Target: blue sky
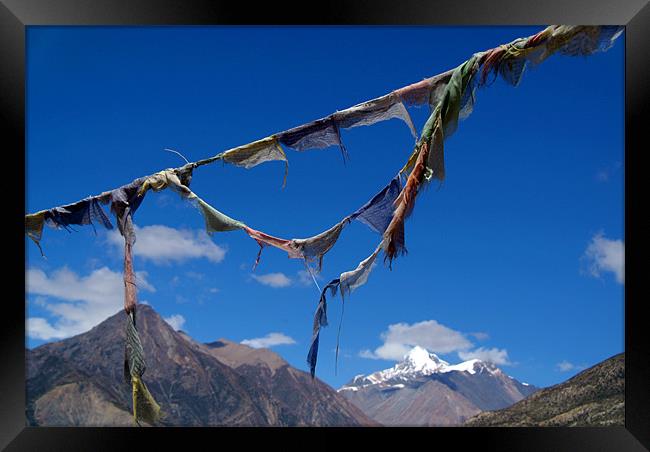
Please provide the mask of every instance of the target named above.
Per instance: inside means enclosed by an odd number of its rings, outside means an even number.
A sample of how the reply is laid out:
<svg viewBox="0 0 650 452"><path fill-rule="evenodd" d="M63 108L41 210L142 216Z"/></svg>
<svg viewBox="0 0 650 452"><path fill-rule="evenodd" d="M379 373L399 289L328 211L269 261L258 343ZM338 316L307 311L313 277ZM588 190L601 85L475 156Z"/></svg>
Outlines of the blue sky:
<svg viewBox="0 0 650 452"><path fill-rule="evenodd" d="M515 378L543 387L560 382L582 369L624 350L624 276L621 262L624 245L624 36L609 51L588 57L554 56L526 73L516 89L499 80L478 92L474 112L445 143L447 179L439 189L434 182L421 196L406 226L407 256L394 261L392 271L378 264L367 283L346 300L338 373L334 374L334 350L341 305L339 297L329 303L330 326L322 331L317 375L336 388L358 374L391 367L402 349L421 344L453 363L475 356L491 358ZM475 52L536 33L540 27L27 27L27 213L61 205L125 184L137 177L182 164L179 157L162 149L172 147L193 161L324 116L459 65ZM200 212L171 192L149 193L134 219L139 228L135 264L140 282L139 298L198 340L230 339L256 345L270 345L293 365L304 370L318 292L303 272L302 264L276 249L266 249L254 274L251 269L259 246L241 231L205 236ZM286 149L290 165L287 187L282 190L283 163L273 161L248 170L218 163L195 170L191 189L219 210L269 234L290 238L309 237L330 227L381 190L406 160L414 144L407 128L398 119L341 132L351 160L344 166L338 148L300 152ZM26 238L28 347L83 332L122 308L122 249L113 231L76 226L77 233L45 228L42 245L48 259ZM351 269L374 250L380 237L357 221L344 230L336 246L325 256L321 284ZM409 109L418 130L428 112L425 107Z"/></svg>

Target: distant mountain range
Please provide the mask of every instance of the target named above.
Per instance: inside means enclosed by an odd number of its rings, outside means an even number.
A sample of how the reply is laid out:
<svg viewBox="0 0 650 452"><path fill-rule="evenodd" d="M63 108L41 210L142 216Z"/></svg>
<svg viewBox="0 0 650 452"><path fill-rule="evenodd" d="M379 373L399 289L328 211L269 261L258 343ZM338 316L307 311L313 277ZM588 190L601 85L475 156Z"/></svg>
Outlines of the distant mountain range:
<svg viewBox="0 0 650 452"><path fill-rule="evenodd" d="M542 390L508 408L498 411L482 413L468 421L465 425L470 426L612 426L616 425L623 426L625 422L625 357L623 353L614 356L580 373L563 383Z"/></svg>
<svg viewBox="0 0 650 452"><path fill-rule="evenodd" d="M396 426L453 426L462 424L471 417L485 410L494 410L507 407L538 390L535 386L520 382L504 373L495 365L475 359L455 365L451 365L423 348L415 347L394 367L367 375L359 375L342 387L338 391L370 417L383 425Z"/></svg>
<svg viewBox="0 0 650 452"><path fill-rule="evenodd" d="M175 331L149 306L141 304L138 308L138 327L145 352L147 368L143 378L164 413L160 425L191 426L362 426L377 424L325 383L291 366L278 355L268 349L255 349L223 339L207 344L198 343L184 333ZM131 411L131 390L123 376L124 342L124 312L120 312L85 333L57 342L45 344L27 352L27 402L26 413L29 424L47 426L134 426Z"/></svg>
<svg viewBox="0 0 650 452"><path fill-rule="evenodd" d="M543 426L547 425L590 426L624 425L624 354L617 355L577 375L564 383L541 390L508 376L495 365L476 359L453 365L417 346L392 368L356 377L337 391L326 384L291 366L277 354L267 349L256 349L224 339L202 344L181 331L175 331L148 305L138 307L138 326L147 362L145 382L164 412L160 426L458 426ZM27 420L30 425L51 426L132 426L131 389L123 377L125 312L120 312L85 333L57 342L49 343L27 351Z"/></svg>

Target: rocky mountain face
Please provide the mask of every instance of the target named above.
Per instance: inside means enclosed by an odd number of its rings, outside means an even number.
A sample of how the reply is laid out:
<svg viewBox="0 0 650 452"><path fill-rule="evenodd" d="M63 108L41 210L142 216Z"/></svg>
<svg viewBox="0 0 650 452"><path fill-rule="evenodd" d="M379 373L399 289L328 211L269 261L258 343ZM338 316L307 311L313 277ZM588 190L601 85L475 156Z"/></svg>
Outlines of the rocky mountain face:
<svg viewBox="0 0 650 452"><path fill-rule="evenodd" d="M625 364L624 353L614 356L580 373L563 383L542 390L506 409L482 413L468 421L465 425L470 426L624 426L625 416Z"/></svg>
<svg viewBox="0 0 650 452"><path fill-rule="evenodd" d="M493 364L474 359L455 365L451 365L421 347L416 347L404 357L403 361L388 369L376 372L366 376L360 375L342 387L338 391L370 417L383 425L400 426L453 426L462 424L471 417L482 411L507 407L535 392L538 388L518 381L504 373Z"/></svg>
<svg viewBox="0 0 650 452"><path fill-rule="evenodd" d="M143 379L164 413L160 425L193 426L345 426L378 425L329 386L292 367L278 355L266 349L255 349L223 339L209 344L198 343L182 332L176 332L148 305L140 305L138 309L138 327L148 366ZM124 312L120 312L85 333L59 342L45 344L27 352L27 418L30 425L67 426L132 426L130 385L125 383L123 375L124 343Z"/></svg>

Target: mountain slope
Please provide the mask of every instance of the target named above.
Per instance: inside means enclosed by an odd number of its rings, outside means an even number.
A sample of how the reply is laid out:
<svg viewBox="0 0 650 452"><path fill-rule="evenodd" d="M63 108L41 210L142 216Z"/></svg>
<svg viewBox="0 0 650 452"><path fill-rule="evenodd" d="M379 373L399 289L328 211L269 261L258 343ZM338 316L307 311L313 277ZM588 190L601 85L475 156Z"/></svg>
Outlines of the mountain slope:
<svg viewBox="0 0 650 452"><path fill-rule="evenodd" d="M238 371L246 380L248 385L276 402L277 415L288 425L350 425L349 418L360 420L362 425L378 425L355 406L344 398L333 392L332 388L317 379L312 380L309 374L292 367L277 354L268 349L257 349L223 339L207 344L195 344L203 350Z"/></svg>
<svg viewBox="0 0 650 452"><path fill-rule="evenodd" d="M534 386L523 384L508 376L492 364L475 359L455 365L451 365L420 347L415 347L403 360L391 368L373 373L367 376L359 375L337 391L342 394L363 411L368 416L385 425L420 426L446 426L459 425L481 411L502 408L522 399L537 390Z"/></svg>
<svg viewBox="0 0 650 452"><path fill-rule="evenodd" d="M624 411L625 367L624 352L606 360L578 374L565 382L540 391L504 410L482 413L468 421L465 425L470 426L601 426L624 425Z"/></svg>
<svg viewBox="0 0 650 452"><path fill-rule="evenodd" d="M320 380L312 381L308 374L293 368L271 351L258 351L239 344L234 344L239 351L226 359L213 352L219 346L198 343L185 334L175 331L148 305L140 305L138 311L138 326L148 366L143 378L164 412L160 425L224 425L251 426L274 425L375 425L372 421ZM124 339L124 313L120 312L87 332L65 340L43 345L27 352L27 417L30 425L133 425L131 414L131 392L123 377Z"/></svg>

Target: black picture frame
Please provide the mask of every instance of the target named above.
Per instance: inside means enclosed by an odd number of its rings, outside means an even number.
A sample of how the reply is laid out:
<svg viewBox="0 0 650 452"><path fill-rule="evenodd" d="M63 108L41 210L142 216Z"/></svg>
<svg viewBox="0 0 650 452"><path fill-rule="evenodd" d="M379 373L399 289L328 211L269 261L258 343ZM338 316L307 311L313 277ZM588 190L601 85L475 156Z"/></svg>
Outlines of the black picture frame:
<svg viewBox="0 0 650 452"><path fill-rule="evenodd" d="M440 2L427 2L416 0L387 1L325 2L284 7L276 2L254 4L249 2L146 0L0 0L0 107L5 168L5 199L10 199L11 237L7 242L16 248L4 268L17 295L5 297L0 332L0 447L9 450L117 450L128 447L134 439L166 441L173 435L181 435L193 443L218 438L224 448L223 432L234 433L243 440L271 433L304 433L322 435L338 429L255 429L255 435L248 435L248 429L211 429L48 428L26 426L25 405L25 306L19 299L24 296L24 193L15 188L21 183L25 186L25 46L26 26L41 25L166 25L253 24L440 25L510 25L595 24L625 25L625 194L626 287L625 292L626 409L625 427L597 428L455 428L417 429L418 438L441 444L442 439L462 443L464 447L492 450L561 451L650 450L650 361L648 329L644 324L643 308L642 269L637 263L641 259L645 234L640 217L646 204L641 186L643 166L639 163L648 143L646 131L649 105L650 7L647 0L589 1L546 0L542 2L460 0ZM344 429L366 439L382 439L395 429ZM23 269L16 265L14 259L23 263Z"/></svg>

